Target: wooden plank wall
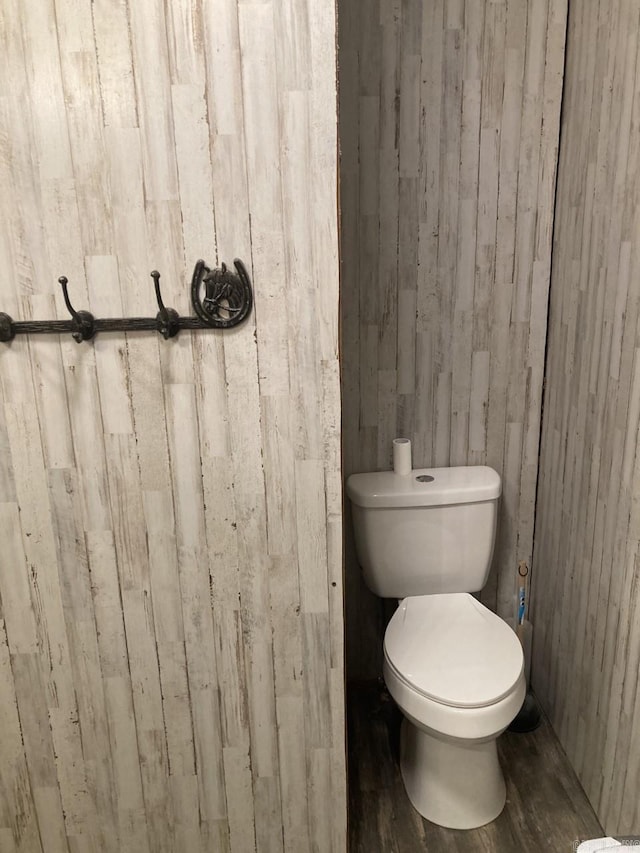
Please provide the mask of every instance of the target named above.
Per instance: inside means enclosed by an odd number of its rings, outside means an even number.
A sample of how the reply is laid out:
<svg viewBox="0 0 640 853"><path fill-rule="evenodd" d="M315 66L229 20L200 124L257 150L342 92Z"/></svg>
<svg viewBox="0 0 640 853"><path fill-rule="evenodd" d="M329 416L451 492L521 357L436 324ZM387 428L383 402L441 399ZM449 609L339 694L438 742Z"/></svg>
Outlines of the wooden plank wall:
<svg viewBox="0 0 640 853"><path fill-rule="evenodd" d="M502 0L478 3L471 0L347 0L339 5L343 296L343 424L345 473L390 468L392 439L400 434L412 439L414 467L488 463L502 474L504 491L494 569L483 598L504 617L514 615L514 579L519 560L531 561L554 196L567 0ZM349 540L347 558L347 647L349 676L363 679L380 673L382 618L379 604L363 587Z"/></svg>
<svg viewBox="0 0 640 853"><path fill-rule="evenodd" d="M256 308L248 324L229 332L183 333L172 343L153 335L104 335L80 347L68 337L21 338L0 347L0 847L3 853L196 853L200 851L345 851L346 841L338 313L335 15L332 2L227 0L40 0L5 0L0 11L0 308L17 318L66 317L56 278L67 275L74 304L104 316L155 314L150 269L161 270L165 304L189 313L187 284L194 261L244 259L253 274Z"/></svg>
<svg viewBox="0 0 640 853"><path fill-rule="evenodd" d="M533 572L534 640L533 684L599 817L609 835L640 832L640 502L640 459L638 433L640 418L640 242L640 2L634 0L570 4L551 294L549 341Z"/></svg>

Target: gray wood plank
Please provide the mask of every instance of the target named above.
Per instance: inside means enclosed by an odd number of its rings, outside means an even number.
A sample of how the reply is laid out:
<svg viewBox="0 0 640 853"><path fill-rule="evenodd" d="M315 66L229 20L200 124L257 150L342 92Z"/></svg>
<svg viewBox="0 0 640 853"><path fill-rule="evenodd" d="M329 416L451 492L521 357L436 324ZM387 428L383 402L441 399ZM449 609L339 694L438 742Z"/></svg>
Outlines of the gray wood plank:
<svg viewBox="0 0 640 853"><path fill-rule="evenodd" d="M512 0L508 3L432 2L379 3L375 0L339 3L342 212L343 423L345 473L391 468L391 439L401 434L412 440L414 467L457 464L491 464L502 474L504 487L495 563L482 600L505 617L515 616L516 569L520 559L532 564L533 516L540 417L564 44L565 1ZM381 604L364 590L350 544L346 545L348 669L351 678L374 678L381 670Z"/></svg>
<svg viewBox="0 0 640 853"><path fill-rule="evenodd" d="M40 8L9 0L0 13L0 254L0 309L18 319L66 316L56 277L69 277L72 302L101 316L155 314L150 269L160 269L165 303L188 314L190 273L199 256L212 265L242 257L252 275L256 310L238 330L186 333L167 343L152 335L106 335L79 347L69 337L20 339L0 348L0 665L4 681L0 710L0 849L22 853L158 853L343 852L346 844L346 811L341 494L335 8L312 0L185 0L133 3L128 0L45 0ZM393 94L387 101L392 130Z"/></svg>
<svg viewBox="0 0 640 853"><path fill-rule="evenodd" d="M639 355L638 346L638 264L637 235L640 224L639 137L640 119L639 4L633 0L570 6L554 243L545 394L532 589L535 628L533 684L602 824L610 835L637 832L640 819L638 670L640 661L637 570L640 551L638 444Z"/></svg>

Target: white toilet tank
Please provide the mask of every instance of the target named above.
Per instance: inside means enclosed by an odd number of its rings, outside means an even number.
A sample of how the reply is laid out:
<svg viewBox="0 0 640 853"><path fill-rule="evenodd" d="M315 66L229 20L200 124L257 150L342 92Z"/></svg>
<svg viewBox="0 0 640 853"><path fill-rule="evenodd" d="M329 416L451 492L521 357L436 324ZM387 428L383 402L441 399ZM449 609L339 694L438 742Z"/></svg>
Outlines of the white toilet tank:
<svg viewBox="0 0 640 853"><path fill-rule="evenodd" d="M347 482L347 493L352 503L356 550L367 586L378 596L398 598L439 593L475 592L483 588L488 578L494 548L498 502L501 492L501 480L497 472L486 465L413 470L409 475L397 475L391 471L350 475Z"/></svg>

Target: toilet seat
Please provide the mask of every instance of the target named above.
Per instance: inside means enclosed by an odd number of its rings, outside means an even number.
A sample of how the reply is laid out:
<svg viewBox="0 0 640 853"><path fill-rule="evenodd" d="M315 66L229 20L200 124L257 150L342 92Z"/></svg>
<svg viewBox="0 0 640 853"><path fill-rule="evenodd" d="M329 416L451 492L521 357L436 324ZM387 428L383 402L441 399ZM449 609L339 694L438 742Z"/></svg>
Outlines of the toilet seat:
<svg viewBox="0 0 640 853"><path fill-rule="evenodd" d="M516 635L504 621L466 592L409 597L403 600L390 621L385 634L384 649L386 663L400 681L431 701L454 708L482 708L496 704L513 692L523 674L524 660L521 645Z"/></svg>

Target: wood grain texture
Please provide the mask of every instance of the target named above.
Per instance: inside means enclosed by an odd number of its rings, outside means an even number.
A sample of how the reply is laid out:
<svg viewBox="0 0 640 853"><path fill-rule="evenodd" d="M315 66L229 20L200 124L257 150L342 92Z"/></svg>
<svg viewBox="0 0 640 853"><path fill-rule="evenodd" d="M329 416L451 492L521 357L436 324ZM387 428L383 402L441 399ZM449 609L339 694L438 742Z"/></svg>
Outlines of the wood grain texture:
<svg viewBox="0 0 640 853"><path fill-rule="evenodd" d="M251 853L343 853L346 829L338 284L335 12L331 3L224 0L116 0L47 0L37 5L8 0L0 11L0 308L18 319L66 316L56 276L68 276L73 303L103 317L155 312L150 269L161 270L165 304L189 313L188 283L195 260L247 262L255 288L255 312L243 327L225 332L183 333L171 343L149 334L105 335L79 347L69 338L17 339L0 350L0 849L26 853Z"/></svg>
<svg viewBox="0 0 640 853"><path fill-rule="evenodd" d="M482 600L504 617L514 616L517 562L531 561L559 118L567 0L511 0L484 3L444 0L364 0L339 4L341 183L342 208L344 447L345 473L391 468L391 439L401 435L412 440L414 467L478 464L492 465L503 477L503 494L494 566ZM347 544L347 629L348 673L357 678L375 677L381 669L381 606L364 588L349 540Z"/></svg>
<svg viewBox="0 0 640 853"><path fill-rule="evenodd" d="M637 833L640 825L640 705L638 694L640 655L639 588L640 543L638 426L640 422L639 273L638 235L640 224L640 63L639 59L640 5L636 0L619 0L613 3L570 4L566 72L553 259L548 353L532 588L534 631L533 682L558 735L605 829L611 834Z"/></svg>

